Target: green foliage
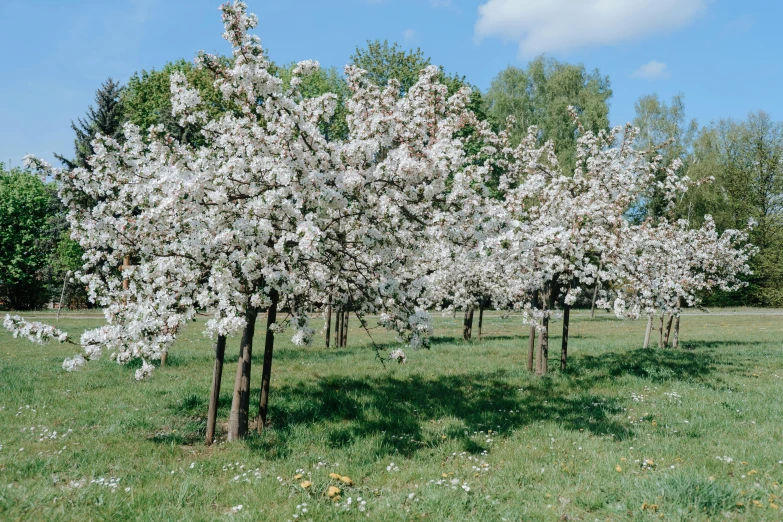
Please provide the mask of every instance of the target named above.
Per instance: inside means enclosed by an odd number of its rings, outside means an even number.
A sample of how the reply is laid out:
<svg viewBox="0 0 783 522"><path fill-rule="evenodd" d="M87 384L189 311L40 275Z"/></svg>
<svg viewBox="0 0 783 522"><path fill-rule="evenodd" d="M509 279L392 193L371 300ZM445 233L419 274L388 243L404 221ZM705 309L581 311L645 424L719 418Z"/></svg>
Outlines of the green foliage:
<svg viewBox="0 0 783 522"><path fill-rule="evenodd" d="M745 121L739 122L724 120L715 125L712 134L715 138L715 146L712 150L718 167L714 174L717 184L723 195L723 219L727 226L744 227L750 218L758 223L751 234L751 241L759 248L759 252L752 261L753 275L750 279L750 285L745 294L749 302L766 306L783 306L783 124L772 121L767 113L751 113Z"/></svg>
<svg viewBox="0 0 783 522"><path fill-rule="evenodd" d="M335 113L329 122L322 124L322 129L328 140L340 140L348 137L348 129L346 119L346 112L345 101L351 94L345 79L335 67L327 69L319 69L304 76L299 86L299 90L305 99L317 97L327 93L334 93L337 97L337 105ZM293 63L288 65L280 67L277 71L278 76L283 80L285 86L289 89L292 71L297 65Z"/></svg>
<svg viewBox="0 0 783 522"><path fill-rule="evenodd" d="M670 104L660 100L656 94L641 97L635 104L636 115L632 124L641 130L636 143L641 148L651 150L650 156L661 153L663 157L662 167L668 167L678 158L683 164L682 170L686 173L695 161L691 153L698 127L695 120L686 121L684 97L681 93L673 97ZM666 210L667 203L660 191L655 190L639 209L636 218L652 217L654 220L668 214ZM671 217L678 218L682 216L684 206L680 205ZM662 168L657 174L658 181L663 181L665 173ZM665 144L664 149L659 148Z"/></svg>
<svg viewBox="0 0 783 522"><path fill-rule="evenodd" d="M27 309L39 307L48 297L44 289L41 273L46 264L48 253L42 246L41 239L47 229L49 205L53 195L53 189L36 176L28 172L18 169L6 170L0 162L0 299L13 309Z"/></svg>
<svg viewBox="0 0 783 522"><path fill-rule="evenodd" d="M224 101L222 95L213 85L215 79L212 71L205 68L198 68L193 64L184 60L179 60L167 63L161 70L143 70L134 74L130 79L121 96L124 107L125 118L145 131L154 125L163 125L166 131L179 141L196 145L202 144L204 139L200 132L200 127L195 124L180 125L178 120L172 114L170 83L170 75L176 71L185 75L191 85L198 90L205 104L206 110L209 118L214 118L231 109ZM220 58L228 64L229 58Z"/></svg>
<svg viewBox="0 0 783 522"><path fill-rule="evenodd" d="M585 129L595 132L608 128L608 101L612 93L608 77L601 75L597 69L589 73L583 65L574 65L540 57L530 62L526 70L511 66L497 74L485 96L486 110L489 119L496 127L505 128L508 116L513 116L516 121L511 130L512 141L519 142L527 133L528 126L537 126L541 143L551 139L554 143L559 162L568 171L574 171L577 133L573 119L568 110L569 105L574 107Z"/></svg>
<svg viewBox="0 0 783 522"><path fill-rule="evenodd" d="M389 44L387 40L381 41L368 41L365 48L357 47L355 52L351 57L350 63L367 71L366 79L382 87L386 86L390 79L396 79L400 84L400 93L404 94L417 82L421 70L431 65L431 59L424 56L422 50L418 48L414 51L404 51L397 43ZM441 67L440 81L448 87L449 96L453 94L463 87L471 88L471 100L468 107L476 113L481 120L486 119L482 95L479 89L469 84L464 76L456 74L449 74Z"/></svg>
<svg viewBox="0 0 783 522"><path fill-rule="evenodd" d="M96 92L95 101L97 107L89 106L85 119L79 118L76 123L71 122L71 126L76 135L74 142L75 158L70 160L59 154L55 154L56 158L62 162L68 170L81 167L89 167L87 160L94 152L91 142L98 133L111 137L118 138L121 134L121 129L125 119L124 108L120 98L121 86L110 77Z"/></svg>
<svg viewBox="0 0 783 522"><path fill-rule="evenodd" d="M350 63L367 71L367 78L372 82L382 87L386 86L390 78L399 81L401 94L407 92L410 87L418 81L420 71L431 64L430 58L424 56L423 52L418 48L414 51L405 51L396 43L390 45L386 39L382 42L376 40L367 42L367 46L363 48L357 47L355 52L350 58Z"/></svg>
<svg viewBox="0 0 783 522"><path fill-rule="evenodd" d="M764 112L750 114L745 121L723 120L701 129L694 142L692 157L687 173L691 178L699 180L714 178L713 182L704 184L688 192L677 207L677 215L691 220L696 224L700 224L704 214L712 214L719 228L745 228L751 219L757 223L750 236L751 242L759 248L759 253L750 260L754 274L747 279L749 286L738 293L732 303L771 306L783 306L783 124L774 121ZM718 293L713 302L725 303L729 296Z"/></svg>
<svg viewBox="0 0 783 522"><path fill-rule="evenodd" d="M634 124L640 128L639 146L649 148L670 142L663 152L665 166L677 159L683 162L682 173L699 183L680 198L670 212L666 212L664 199L657 192L641 203L635 217L639 219L666 217L670 219L686 219L695 226L701 226L706 214L712 215L719 229L744 229L751 219L758 223L750 235L750 240L760 251L750 262L754 274L747 278L748 287L734 294L717 292L706 300L707 304L783 306L783 123L773 122L765 112L751 113L745 121L721 120L699 129L694 121L686 120L683 95L674 96L670 104L660 101L656 95L642 97L637 103Z"/></svg>

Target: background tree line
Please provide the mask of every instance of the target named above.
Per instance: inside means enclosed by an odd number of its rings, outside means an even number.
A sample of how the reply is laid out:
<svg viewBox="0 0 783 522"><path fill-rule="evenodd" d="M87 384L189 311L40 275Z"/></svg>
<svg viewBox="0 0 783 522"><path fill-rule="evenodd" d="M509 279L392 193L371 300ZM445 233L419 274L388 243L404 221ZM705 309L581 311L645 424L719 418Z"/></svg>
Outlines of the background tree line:
<svg viewBox="0 0 783 522"><path fill-rule="evenodd" d="M783 125L762 112L752 113L744 121L721 120L702 127L685 117L684 97L680 94L667 103L653 94L637 100L634 125L640 127L639 146L651 146L671 140L666 163L679 159L690 178L705 181L678 201L673 214L664 215L663 200L655 196L638 203L631 220L684 218L698 226L704 214L712 214L719 228L743 228L751 218L757 223L751 239L760 249L752 261L753 274L744 290L730 295L714 294L706 303L725 305L783 306ZM497 129L508 128L514 143L522 139L531 125L537 126L539 141L554 140L557 157L566 170L574 170L577 133L568 107L574 107L584 127L595 132L609 128L609 103L612 93L609 77L577 65L539 56L524 68L510 66L498 74L484 93L469 84L465 77L442 70L442 79L453 92L463 86L473 87L470 108ZM81 249L69 238L64 219L64 208L55 195L56 187L21 169L7 169L0 164L0 306L16 309L38 308L59 299L69 273L80 267ZM88 158L94 153L90 142L97 133L122 139L122 126L128 121L145 130L156 124L176 139L197 146L205 139L195 124L181 125L171 114L170 77L176 70L186 76L206 101L212 116L232 109L213 86L209 72L181 59L166 64L162 69L136 72L124 87L109 78L96 92L95 104L71 126L75 134L73 158L56 154L66 169L89 168ZM419 71L431 63L421 50L407 51L389 42L371 41L351 55L350 63L367 70L369 79L384 87L391 78L397 79L403 93L417 80ZM337 110L324 133L338 140L348 135L343 101L350 94L343 74L333 67L310 73L299 87L303 97L313 97L330 91L338 96ZM70 306L87 306L86 293L77 283L65 284L64 302ZM273 66L274 73L288 84L294 64Z"/></svg>

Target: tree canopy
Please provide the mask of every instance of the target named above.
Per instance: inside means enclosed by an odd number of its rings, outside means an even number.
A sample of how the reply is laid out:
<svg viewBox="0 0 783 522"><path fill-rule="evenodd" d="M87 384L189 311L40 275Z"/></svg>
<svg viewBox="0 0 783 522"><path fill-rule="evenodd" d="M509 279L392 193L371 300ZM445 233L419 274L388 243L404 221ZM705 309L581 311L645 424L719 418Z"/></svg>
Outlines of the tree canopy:
<svg viewBox="0 0 783 522"><path fill-rule="evenodd" d="M508 117L512 116L515 122L511 129L512 143L518 143L527 133L529 126L538 127L540 143L553 139L559 162L568 171L573 171L576 160L576 145L577 133L569 107L574 108L586 130L596 132L609 127L609 106L608 101L612 94L609 78L601 75L597 69L590 72L582 65L568 64L549 58L539 57L528 64L526 69L510 66L498 74L485 95L486 111L491 122L498 128L504 128Z"/></svg>

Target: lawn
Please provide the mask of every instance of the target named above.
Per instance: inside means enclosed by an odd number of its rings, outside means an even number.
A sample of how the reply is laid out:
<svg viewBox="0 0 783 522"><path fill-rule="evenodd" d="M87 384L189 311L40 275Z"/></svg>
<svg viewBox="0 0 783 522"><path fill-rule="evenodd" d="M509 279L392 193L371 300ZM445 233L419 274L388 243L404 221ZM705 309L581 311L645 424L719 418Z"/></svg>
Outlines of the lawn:
<svg viewBox="0 0 783 522"><path fill-rule="evenodd" d="M535 377L525 371L527 333L519 318L485 317L483 341L461 341L461 323L449 317L436 319L436 336L430 350L407 351L408 364L383 363L353 316L347 349L298 348L281 335L275 355L270 402L271 429L237 443L202 444L213 361L211 344L193 324L172 349L168 365L140 383L132 377L137 366L120 367L106 357L77 373L65 373L61 360L75 353L74 346L31 344L0 330L0 520L268 520L272 521L387 520L513 521L524 520L782 520L783 498L783 316L743 312L696 314L682 318L682 350L640 349L645 323L616 320L601 311L594 320L583 312L571 316L569 372L559 373L559 336L552 335L549 376ZM227 421L239 342L230 339L218 421ZM99 318L64 315L59 325L73 334L101 323ZM253 395L257 404L263 332L260 320L253 373ZM393 345L390 335L376 329L371 332L384 357ZM340 487L339 500L327 497L328 487ZM349 476L353 486L328 476Z"/></svg>

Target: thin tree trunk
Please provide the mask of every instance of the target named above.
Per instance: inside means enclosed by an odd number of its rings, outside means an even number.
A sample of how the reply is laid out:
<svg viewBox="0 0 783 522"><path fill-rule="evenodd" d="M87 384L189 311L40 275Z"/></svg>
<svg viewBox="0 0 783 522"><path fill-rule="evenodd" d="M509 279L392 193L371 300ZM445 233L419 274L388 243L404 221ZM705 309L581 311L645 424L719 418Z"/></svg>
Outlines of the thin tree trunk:
<svg viewBox="0 0 783 522"><path fill-rule="evenodd" d="M675 324L674 329L674 333L672 345L673 348L679 348L679 329L680 325L681 305L682 299L678 297L678 302L676 312Z"/></svg>
<svg viewBox="0 0 783 522"><path fill-rule="evenodd" d="M674 333L673 336L672 347L676 349L679 347L679 339L680 317L679 309L675 319Z"/></svg>
<svg viewBox="0 0 783 522"><path fill-rule="evenodd" d="M663 348L663 338L664 320L665 314L661 313L660 319L659 330L659 335L658 344L659 348Z"/></svg>
<svg viewBox="0 0 783 522"><path fill-rule="evenodd" d="M545 284L544 293L541 300L543 304L542 309L544 313L542 320L542 330L539 336L538 345L538 360L537 375L545 375L548 370L548 333L549 319L548 314L550 303L552 287L551 281Z"/></svg>
<svg viewBox="0 0 783 522"><path fill-rule="evenodd" d="M252 345L255 323L257 316L257 309L248 302L246 312L246 324L241 341L239 358L237 366L232 404L229 422L228 440L236 440L245 436L247 432L249 420L249 395L252 354Z"/></svg>
<svg viewBox="0 0 783 522"><path fill-rule="evenodd" d="M596 275L596 279L594 287L594 290L592 298L591 311L591 318L594 318L597 295L598 290L599 286L599 282L598 275ZM602 270L602 261L599 265L598 273Z"/></svg>
<svg viewBox="0 0 783 522"><path fill-rule="evenodd" d="M668 348L669 342L669 340L673 322L674 317L674 313L670 313L669 316L667 323L666 329L664 335L664 346Z"/></svg>
<svg viewBox="0 0 783 522"><path fill-rule="evenodd" d="M56 321L59 322L60 315L63 304L64 294L68 277L70 272L66 270L66 274L64 278L63 283L61 294L58 307Z"/></svg>
<svg viewBox="0 0 783 522"><path fill-rule="evenodd" d="M267 422L268 414L268 403L274 343L274 333L271 327L275 323L279 296L277 291L273 289L270 294L271 304L267 313L267 324L265 340L265 347L262 371L262 381L259 402L259 410L256 428L258 433L262 432Z"/></svg>
<svg viewBox="0 0 783 522"><path fill-rule="evenodd" d="M331 327L332 307L332 298L330 294L327 307L326 321L325 342L326 348L329 348L330 344Z"/></svg>
<svg viewBox="0 0 783 522"><path fill-rule="evenodd" d="M534 354L536 346L535 342L536 340L536 326L532 324L529 328L529 339L528 346L527 363L527 367L528 371L533 372Z"/></svg>
<svg viewBox="0 0 783 522"><path fill-rule="evenodd" d="M464 318L463 327L463 340L470 340L472 337L473 315L473 309L472 305L466 309Z"/></svg>
<svg viewBox="0 0 783 522"><path fill-rule="evenodd" d="M653 315L649 314L645 333L644 342L643 348L646 349L650 346L649 345L651 334L652 329Z"/></svg>
<svg viewBox="0 0 783 522"><path fill-rule="evenodd" d="M529 372L533 372L534 355L536 347L535 341L536 341L536 325L531 325L529 329L529 335L527 363L527 368ZM533 295L532 301L537 307L539 298L539 292L535 291Z"/></svg>
<svg viewBox="0 0 783 522"><path fill-rule="evenodd" d="M479 309L478 328L477 332L478 336L478 340L481 341L482 337L483 315L484 309L483 304L483 300L479 300Z"/></svg>
<svg viewBox="0 0 783 522"><path fill-rule="evenodd" d="M219 334L215 348L215 362L209 404L207 421L206 444L211 445L214 440L216 425L217 412L219 401L221 383L226 343L226 337Z"/></svg>
<svg viewBox="0 0 783 522"><path fill-rule="evenodd" d="M130 267L130 256L125 255L127 256L124 256L122 265L121 270L124 270ZM124 290L128 290L129 288L129 281L127 277L123 277L123 281L122 285Z"/></svg>
<svg viewBox="0 0 783 522"><path fill-rule="evenodd" d="M547 373L548 365L548 326L549 318L545 316L542 320L541 325L541 331L539 335L537 343L536 366L536 374L540 376Z"/></svg>
<svg viewBox="0 0 783 522"><path fill-rule="evenodd" d="M563 318L563 324L562 337L560 367L561 371L565 371L567 363L568 341L569 331L570 305L564 303Z"/></svg>
<svg viewBox="0 0 783 522"><path fill-rule="evenodd" d="M343 348L347 347L348 330L349 320L349 314L350 314L348 305L346 306L343 312L344 316L342 320L342 328L341 345Z"/></svg>
<svg viewBox="0 0 783 522"><path fill-rule="evenodd" d="M342 321L343 315L341 307L337 307L335 314L334 337L334 345L337 349L341 346L342 326Z"/></svg>
<svg viewBox="0 0 783 522"><path fill-rule="evenodd" d="M123 271L130 267L130 256L124 256L122 266L121 264L120 270ZM125 291L129 290L129 280L127 277L123 276L122 286ZM127 305L127 297L122 297L122 303Z"/></svg>
<svg viewBox="0 0 783 522"><path fill-rule="evenodd" d="M161 354L160 362L160 366L163 367L166 365L168 354L168 348L166 348ZM165 331L168 332L168 330Z"/></svg>

